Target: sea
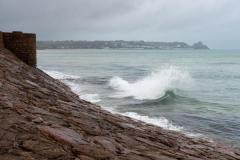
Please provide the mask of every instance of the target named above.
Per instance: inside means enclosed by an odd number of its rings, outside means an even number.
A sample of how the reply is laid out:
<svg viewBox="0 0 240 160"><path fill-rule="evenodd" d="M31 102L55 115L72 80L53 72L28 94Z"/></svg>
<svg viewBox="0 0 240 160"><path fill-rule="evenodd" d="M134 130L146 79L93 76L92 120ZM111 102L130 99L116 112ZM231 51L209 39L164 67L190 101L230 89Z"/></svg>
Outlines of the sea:
<svg viewBox="0 0 240 160"><path fill-rule="evenodd" d="M102 108L114 113L125 115L141 121L162 127L166 129L184 133L189 137L204 138L211 141L216 141L228 144L235 147L240 147L240 51L236 50L174 50L114 49L62 49L58 50L38 50L37 53L38 62L37 66L51 76L61 81L70 87L81 98L101 106Z"/></svg>

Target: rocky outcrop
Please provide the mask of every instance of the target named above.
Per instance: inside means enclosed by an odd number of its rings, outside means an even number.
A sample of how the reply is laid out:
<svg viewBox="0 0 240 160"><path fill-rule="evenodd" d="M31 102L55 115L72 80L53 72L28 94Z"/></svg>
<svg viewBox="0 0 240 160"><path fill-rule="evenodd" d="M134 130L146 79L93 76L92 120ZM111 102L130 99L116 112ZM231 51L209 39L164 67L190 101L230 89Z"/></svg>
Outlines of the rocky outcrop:
<svg viewBox="0 0 240 160"><path fill-rule="evenodd" d="M69 88L59 81L50 77L37 68L30 67L18 59L8 50L2 49L0 52L0 159L3 160L111 160L181 160L187 159L196 160L206 159L223 160L235 160L240 159L240 154L239 150L231 148L199 139L192 139L187 137L180 133L165 130L159 127L140 122L127 117L112 114L95 105L80 99Z"/></svg>
<svg viewBox="0 0 240 160"><path fill-rule="evenodd" d="M208 49L209 49L208 46L205 45L201 42L196 42L198 43L194 43L192 46L193 49L205 49L203 50Z"/></svg>

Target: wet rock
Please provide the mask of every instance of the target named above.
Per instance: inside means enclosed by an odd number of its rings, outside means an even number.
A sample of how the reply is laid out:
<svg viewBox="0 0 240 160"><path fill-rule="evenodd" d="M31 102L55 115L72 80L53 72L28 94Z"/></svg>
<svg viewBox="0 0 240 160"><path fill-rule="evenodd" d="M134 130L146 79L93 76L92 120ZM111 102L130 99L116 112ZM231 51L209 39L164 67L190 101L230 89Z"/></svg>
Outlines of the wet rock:
<svg viewBox="0 0 240 160"><path fill-rule="evenodd" d="M82 155L81 154L80 159L77 160L96 160L92 158L84 155Z"/></svg>
<svg viewBox="0 0 240 160"><path fill-rule="evenodd" d="M47 156L49 158L56 158L62 156L66 154L65 150L60 146L56 145L54 145L48 142L41 139L35 139L37 140L30 139L23 142L22 147L23 148L28 151L39 154L43 156Z"/></svg>
<svg viewBox="0 0 240 160"><path fill-rule="evenodd" d="M102 146L103 148L112 152L115 153L117 152L117 149L115 145L116 145L116 141L115 143L114 140L109 138L100 136L96 136L95 138L94 136L94 141Z"/></svg>
<svg viewBox="0 0 240 160"><path fill-rule="evenodd" d="M52 128L53 127L46 126L42 126L38 128L43 134L48 136L52 138L61 143L73 146L76 146L82 144L86 144L86 141L84 141L82 136L73 130L71 129L65 128L60 126Z"/></svg>
<svg viewBox="0 0 240 160"><path fill-rule="evenodd" d="M0 159L3 160L24 160L27 158L25 157L11 154L2 154L1 156L0 154Z"/></svg>
<svg viewBox="0 0 240 160"><path fill-rule="evenodd" d="M119 123L120 127L124 128L125 129L132 129L137 128L133 125L128 123Z"/></svg>
<svg viewBox="0 0 240 160"><path fill-rule="evenodd" d="M34 123L42 123L43 121L44 120L40 117L38 117L32 120Z"/></svg>
<svg viewBox="0 0 240 160"><path fill-rule="evenodd" d="M67 119L72 123L77 125L86 133L90 135L96 136L94 135L102 135L106 134L106 132L100 128L98 122L96 121L92 121L92 119L88 119L72 118Z"/></svg>
<svg viewBox="0 0 240 160"><path fill-rule="evenodd" d="M81 154L87 156L101 160L113 158L114 156L115 155L111 153L111 151L103 149L102 147L95 145L92 144L88 145L80 145L74 148L73 151L81 155Z"/></svg>

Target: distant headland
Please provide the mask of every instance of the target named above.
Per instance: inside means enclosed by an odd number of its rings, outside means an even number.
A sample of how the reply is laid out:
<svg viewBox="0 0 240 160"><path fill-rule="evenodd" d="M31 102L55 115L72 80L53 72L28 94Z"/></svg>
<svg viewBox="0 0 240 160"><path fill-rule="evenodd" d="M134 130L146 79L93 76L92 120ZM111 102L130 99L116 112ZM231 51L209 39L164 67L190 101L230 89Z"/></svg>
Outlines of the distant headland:
<svg viewBox="0 0 240 160"><path fill-rule="evenodd" d="M157 42L137 41L126 41L122 40L108 41L74 41L71 40L67 41L38 41L37 44L37 49L159 49L163 50L180 49L209 49L209 47L201 42L194 43L193 45L190 45L184 42Z"/></svg>

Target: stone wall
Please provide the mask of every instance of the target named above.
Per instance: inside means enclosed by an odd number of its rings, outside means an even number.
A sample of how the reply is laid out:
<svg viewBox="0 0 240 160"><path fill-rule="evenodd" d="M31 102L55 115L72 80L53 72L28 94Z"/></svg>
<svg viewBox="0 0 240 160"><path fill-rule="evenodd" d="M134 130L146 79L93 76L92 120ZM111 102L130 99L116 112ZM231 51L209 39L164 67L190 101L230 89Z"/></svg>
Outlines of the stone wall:
<svg viewBox="0 0 240 160"><path fill-rule="evenodd" d="M5 32L1 32L0 35L0 48L4 48L8 49L14 53L17 57L26 63L31 66L36 67L36 34L17 32L11 32L13 33Z"/></svg>
<svg viewBox="0 0 240 160"><path fill-rule="evenodd" d="M0 49L3 48L4 48L3 38L3 34L0 30Z"/></svg>

